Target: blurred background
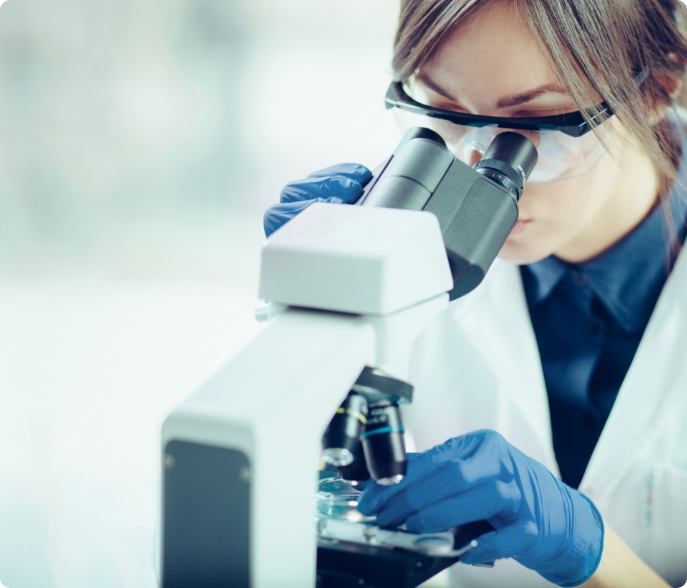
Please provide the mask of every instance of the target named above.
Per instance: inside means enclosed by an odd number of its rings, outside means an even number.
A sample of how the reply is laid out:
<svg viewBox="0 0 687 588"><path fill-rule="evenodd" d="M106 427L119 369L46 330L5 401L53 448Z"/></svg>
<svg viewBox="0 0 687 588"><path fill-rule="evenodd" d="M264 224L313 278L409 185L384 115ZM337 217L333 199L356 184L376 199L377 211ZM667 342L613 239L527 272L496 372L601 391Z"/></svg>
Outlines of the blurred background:
<svg viewBox="0 0 687 588"><path fill-rule="evenodd" d="M159 432L163 417L259 331L253 315L264 209L277 201L282 184L334 163L352 160L373 167L390 153L399 138L392 119L383 109L383 96L390 78L391 45L398 4L393 0L20 0L9 0L0 7L0 582L9 588L48 587L155 587L153 559L159 466Z"/></svg>
<svg viewBox="0 0 687 588"><path fill-rule="evenodd" d="M375 165L393 146L397 134L381 103L391 74L388 64L397 8L395 0L353 0L342 5L329 0L142 0L134 1L82 0L11 0L2 6L0 33L0 253L5 271L24 275L59 265L92 264L124 276L145 276L184 272L198 277L250 281L255 279L257 251L262 239L261 212L277 199L282 184L323 166L350 160Z"/></svg>

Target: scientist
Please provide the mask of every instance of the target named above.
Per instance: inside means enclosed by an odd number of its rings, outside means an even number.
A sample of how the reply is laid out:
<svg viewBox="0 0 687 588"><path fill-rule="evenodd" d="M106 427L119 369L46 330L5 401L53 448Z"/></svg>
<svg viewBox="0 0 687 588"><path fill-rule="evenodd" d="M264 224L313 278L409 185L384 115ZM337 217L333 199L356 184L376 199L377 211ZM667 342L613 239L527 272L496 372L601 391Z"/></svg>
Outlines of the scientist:
<svg viewBox="0 0 687 588"><path fill-rule="evenodd" d="M410 379L416 386L415 402L405 416L420 454L409 462L407 478L394 488L372 487L365 492L358 507L389 526L403 523L414 532L433 532L485 518L494 526L463 559L473 565L498 560L494 569L456 564L451 570L453 583L461 588L562 586L625 587L682 586L687 579L687 255L679 252L687 231L685 148L681 104L687 54L684 7L675 0L403 0L393 56L394 81L388 95L394 110L438 131L459 159L474 165L496 132L511 128L528 136L539 149L539 161L521 199L519 220L482 286L452 304L422 335L412 353ZM372 174L364 166L342 163L285 186L280 203L264 215L268 235L314 201L355 203Z"/></svg>

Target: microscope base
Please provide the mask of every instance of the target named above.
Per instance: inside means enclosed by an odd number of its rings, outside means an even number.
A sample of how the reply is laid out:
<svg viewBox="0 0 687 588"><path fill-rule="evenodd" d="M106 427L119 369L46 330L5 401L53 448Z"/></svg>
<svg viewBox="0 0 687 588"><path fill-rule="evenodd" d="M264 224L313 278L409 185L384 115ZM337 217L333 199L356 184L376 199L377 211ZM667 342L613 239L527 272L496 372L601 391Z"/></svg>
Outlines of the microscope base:
<svg viewBox="0 0 687 588"><path fill-rule="evenodd" d="M432 556L402 549L392 549L319 537L317 555L317 588L415 588L435 575L459 561L459 556L444 557ZM464 525L454 530L456 547L461 547L484 534L494 530L494 526L483 520Z"/></svg>

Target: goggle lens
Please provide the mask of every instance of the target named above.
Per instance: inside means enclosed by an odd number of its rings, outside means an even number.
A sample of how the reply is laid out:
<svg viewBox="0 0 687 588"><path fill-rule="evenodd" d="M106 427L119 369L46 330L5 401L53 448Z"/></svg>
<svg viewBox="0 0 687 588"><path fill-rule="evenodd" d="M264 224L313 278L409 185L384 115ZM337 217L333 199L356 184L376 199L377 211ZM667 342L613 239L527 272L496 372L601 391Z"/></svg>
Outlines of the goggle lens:
<svg viewBox="0 0 687 588"><path fill-rule="evenodd" d="M528 181L530 183L543 183L566 179L582 175L591 169L606 152L611 142L613 133L613 121L607 121L592 131L578 137L572 137L560 131L531 130L511 129L494 125L477 127L458 124L426 114L413 113L394 107L393 112L402 131L415 126L427 127L435 131L442 137L453 154L466 164L472 165L480 159L497 134L510 131L519 133L527 137L536 146L538 153L538 161ZM418 85L414 88L406 88L407 93L417 102L423 104L427 100L418 89Z"/></svg>

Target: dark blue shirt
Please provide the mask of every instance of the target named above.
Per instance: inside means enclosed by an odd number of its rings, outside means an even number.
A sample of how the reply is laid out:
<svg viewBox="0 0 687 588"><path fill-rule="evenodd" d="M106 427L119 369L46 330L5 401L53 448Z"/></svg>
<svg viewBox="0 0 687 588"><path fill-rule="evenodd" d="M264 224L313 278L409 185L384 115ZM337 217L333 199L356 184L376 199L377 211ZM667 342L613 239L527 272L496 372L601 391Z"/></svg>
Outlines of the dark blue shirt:
<svg viewBox="0 0 687 588"><path fill-rule="evenodd" d="M587 262L576 264L568 263L553 256L521 268L524 287L541 358L549 401L554 448L563 481L576 489L580 482L676 257L676 249L685 240L687 207L680 197L678 188L669 195L673 219L668 223L662 206L658 205L634 230L605 252ZM683 182L687 177L684 164L679 174Z"/></svg>

